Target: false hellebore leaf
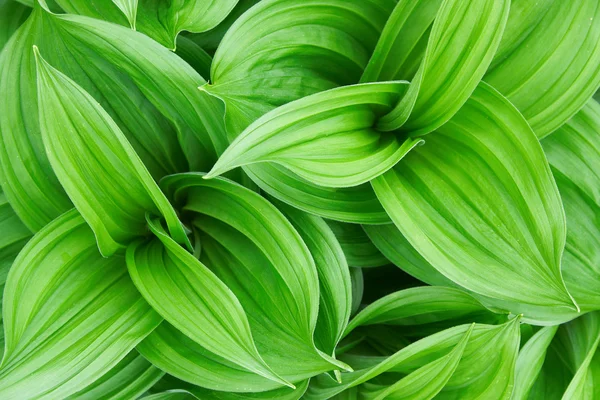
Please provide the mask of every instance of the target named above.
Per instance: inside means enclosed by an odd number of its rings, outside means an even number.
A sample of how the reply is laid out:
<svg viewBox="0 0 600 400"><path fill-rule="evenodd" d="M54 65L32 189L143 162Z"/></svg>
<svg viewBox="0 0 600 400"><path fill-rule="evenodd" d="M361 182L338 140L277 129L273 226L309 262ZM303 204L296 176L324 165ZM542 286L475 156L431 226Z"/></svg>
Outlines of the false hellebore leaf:
<svg viewBox="0 0 600 400"><path fill-rule="evenodd" d="M92 232L76 210L72 210L59 217L33 237L16 259L10 271L6 285L3 308L6 337L6 351L0 367L0 398L30 398L49 399L64 398L84 388L103 376L133 349L135 345L160 323L161 318L141 296L129 278L123 256L103 258L99 252Z"/></svg>
<svg viewBox="0 0 600 400"><path fill-rule="evenodd" d="M600 17L600 9L596 0L583 0L575 2L569 2L558 0L522 0L512 2L509 18L501 44L484 79L488 83L492 85L519 109L539 138L546 136L562 125L590 99L600 84L600 27L597 22Z"/></svg>
<svg viewBox="0 0 600 400"><path fill-rule="evenodd" d="M259 162L274 162L282 165L301 177L317 185L329 187L350 187L366 183L395 165L404 155L421 142L413 139L403 140L393 134L376 132L373 126L378 117L390 110L406 89L406 82L387 82L346 86L311 95L284 105L268 113L253 123L237 137L219 159L206 178L222 174L236 167Z"/></svg>
<svg viewBox="0 0 600 400"><path fill-rule="evenodd" d="M156 215L161 215L166 219L170 232L179 243L187 243L187 237L175 212L119 128L99 104L77 84L43 60L35 46L37 65L38 96L40 104L40 128L49 161L68 195L94 231L102 254L108 256L137 236L143 236L146 231L145 213L150 212Z"/></svg>
<svg viewBox="0 0 600 400"><path fill-rule="evenodd" d="M406 56L406 48L411 44L417 48L410 56L410 61L421 59L419 68L414 76L395 76L391 79L410 79L411 83L406 95L391 112L378 121L378 128L388 131L400 129L414 135L425 135L442 125L457 112L475 89L490 64L502 37L509 11L510 0L445 0L437 7L440 1L400 0L385 27L377 47L361 81L376 81L383 72L389 73L390 64L396 64L397 55ZM410 72L401 67L394 73L401 75ZM434 14L435 18L430 32L426 28ZM420 44L425 38L428 42L425 48ZM410 41L404 41L404 35L408 35Z"/></svg>
<svg viewBox="0 0 600 400"><path fill-rule="evenodd" d="M600 306L600 228L600 105L592 98L584 108L567 123L553 134L542 141L543 147L546 153L561 195L567 219L567 236L565 249L562 260L563 275L568 288L583 311L598 310Z"/></svg>
<svg viewBox="0 0 600 400"><path fill-rule="evenodd" d="M21 25L27 18L32 9L16 1L10 0L5 0L0 3L0 51L1 51L12 35Z"/></svg>
<svg viewBox="0 0 600 400"><path fill-rule="evenodd" d="M380 252L371 241L361 226L356 224L351 224L328 220L327 223L335 235L343 250L347 261L350 266L357 267L375 267L389 264L389 260L384 256Z"/></svg>
<svg viewBox="0 0 600 400"><path fill-rule="evenodd" d="M161 183L182 211L182 215L189 221L201 243L200 261L214 272L235 294L246 312L257 348L265 361L276 373L291 382L298 382L321 372L347 367L315 347L313 340L319 304L319 289L318 274L315 262L301 236L287 219L272 205L253 191L223 179L205 180L201 174L181 174L165 178ZM318 261L325 255L317 253ZM289 363L289 357L295 359L294 363ZM336 285L344 285L337 280Z"/></svg>
<svg viewBox="0 0 600 400"><path fill-rule="evenodd" d="M427 144L412 151L397 166L372 182L378 197L404 236L434 268L464 288L497 301L497 305L514 313L523 313L526 318L560 322L573 318L576 307L562 280L560 265L566 232L565 219L559 194L540 144L525 120L511 104L490 86L482 83L463 107L447 124L428 136Z"/></svg>

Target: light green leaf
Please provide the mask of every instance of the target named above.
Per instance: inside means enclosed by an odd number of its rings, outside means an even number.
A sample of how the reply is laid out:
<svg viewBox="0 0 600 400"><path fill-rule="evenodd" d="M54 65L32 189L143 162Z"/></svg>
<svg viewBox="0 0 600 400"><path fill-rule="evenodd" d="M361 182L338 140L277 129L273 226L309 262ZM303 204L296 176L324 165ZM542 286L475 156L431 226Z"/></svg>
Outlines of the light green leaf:
<svg viewBox="0 0 600 400"><path fill-rule="evenodd" d="M7 0L0 3L0 52L4 47L5 45L13 34L27 18L31 12L31 8L12 0Z"/></svg>
<svg viewBox="0 0 600 400"><path fill-rule="evenodd" d="M558 0L518 0L512 2L510 14L505 33L497 53L484 80L493 86L513 103L528 121L537 136L541 138L549 134L562 125L590 99L600 84L600 8L595 0L584 0L573 2Z"/></svg>
<svg viewBox="0 0 600 400"><path fill-rule="evenodd" d="M379 199L407 240L441 273L468 290L496 300L497 306L532 319L561 322L572 318L578 311L562 280L560 264L566 233L564 214L557 188L540 145L524 119L512 105L491 87L482 83L463 107L447 124L428 136L427 144L414 150L393 169L372 182Z"/></svg>
<svg viewBox="0 0 600 400"><path fill-rule="evenodd" d="M180 243L189 243L178 217L121 131L111 118L92 97L73 81L43 60L35 46L38 76L38 96L40 104L40 128L49 161L66 192L93 230L103 255L109 256L133 239L146 234L145 212L161 215L166 219L171 235Z"/></svg>
<svg viewBox="0 0 600 400"><path fill-rule="evenodd" d="M141 400L195 400L198 398L184 390L171 390L169 391L161 392L142 397Z"/></svg>
<svg viewBox="0 0 600 400"><path fill-rule="evenodd" d="M320 299L318 316L314 336L317 347L326 353L335 357L335 349L340 340L349 320L352 306L352 286L349 268L340 245L332 231L323 219L303 212L281 203L275 203L278 208L289 220L305 242L315 262L318 274Z"/></svg>
<svg viewBox="0 0 600 400"><path fill-rule="evenodd" d="M28 398L49 399L64 398L83 389L104 375L132 350L134 346L153 330L162 321L136 290L128 275L123 257L103 258L98 251L93 233L78 213L74 209L55 220L31 239L14 262L6 283L3 308L6 338L6 350L0 369L0 398Z"/></svg>
<svg viewBox="0 0 600 400"><path fill-rule="evenodd" d="M63 10L69 14L75 14L90 17L107 21L124 26L132 26L128 14L124 12L125 3L129 3L129 0L103 0L101 5L95 2L97 1L81 0L52 0ZM47 0L38 0L40 4L46 8L45 4Z"/></svg>
<svg viewBox="0 0 600 400"><path fill-rule="evenodd" d="M212 178L236 167L259 162L272 162L280 164L301 177L317 185L329 187L351 187L365 183L388 170L421 141L417 140L404 141L395 135L383 134L372 128L378 117L389 111L406 90L406 82L387 82L346 86L311 95L280 107L268 113L253 123L235 139L206 176Z"/></svg>
<svg viewBox="0 0 600 400"><path fill-rule="evenodd" d="M386 399L391 400L421 400L430 399L434 397L442 390L456 370L463 355L474 326L472 325L452 351L445 356L437 359L421 367L387 388L370 393L361 393L363 397L367 399L380 400Z"/></svg>
<svg viewBox="0 0 600 400"><path fill-rule="evenodd" d="M526 343L520 351L518 356L515 371L515 383L511 399L516 400L526 400L542 368L546 355L547 350L559 326L549 326L541 329L532 337Z"/></svg>
<svg viewBox="0 0 600 400"><path fill-rule="evenodd" d="M164 376L164 372L154 366L136 351L133 350L109 371L93 383L82 390L68 397L67 400L94 400L99 399L108 400L131 399L137 398L145 392L160 379Z"/></svg>
<svg viewBox="0 0 600 400"><path fill-rule="evenodd" d="M399 325L403 326L427 324L481 313L488 311L477 300L467 293L458 289L432 286L427 286L402 290L380 298L366 307L350 321L344 333L344 337L359 326L378 324Z"/></svg>
<svg viewBox="0 0 600 400"><path fill-rule="evenodd" d="M366 234L364 230L360 225L343 223L330 220L325 221L334 233L342 248L349 265L356 267L375 267L388 264L389 262L374 245Z"/></svg>
<svg viewBox="0 0 600 400"><path fill-rule="evenodd" d="M256 119L276 107L311 94L339 86L357 83L376 43L394 4L394 0L305 0L300 7L296 0L263 0L242 15L228 30L215 55L211 73L212 84L204 89L222 99L226 105L226 123L230 137L234 138Z"/></svg>
<svg viewBox="0 0 600 400"><path fill-rule="evenodd" d="M289 385L289 383L277 376L261 357L254 343L247 317L238 299L215 274L169 237L157 221L148 221L151 230L156 237L147 242L137 242L129 246L127 252L127 265L133 281L144 297L161 316L176 328L209 351L243 368L279 383Z"/></svg>
<svg viewBox="0 0 600 400"><path fill-rule="evenodd" d="M132 29L136 30L136 20L138 4L138 0L111 0L123 13L127 18Z"/></svg>
<svg viewBox="0 0 600 400"><path fill-rule="evenodd" d="M600 293L598 289L600 282L600 172L600 110L600 105L594 100L590 100L584 108L552 135L544 139L542 143L561 195L567 219L567 236L565 250L562 260L564 278L568 288L582 309L586 311L600 309Z"/></svg>
<svg viewBox="0 0 600 400"><path fill-rule="evenodd" d="M181 31L202 32L210 30L223 21L236 5L239 0L177 0L173 1L153 0L139 0L137 12L137 29L146 34L168 48L175 49L176 37Z"/></svg>
<svg viewBox="0 0 600 400"><path fill-rule="evenodd" d="M395 79L413 79L406 95L393 111L378 121L378 128L387 131L400 129L413 135L424 135L438 128L451 118L467 100L480 81L488 67L500 43L509 12L510 0L444 0L439 7L419 68L414 77L408 76L396 77ZM421 23L421 30L429 26L420 19L429 20L437 2L433 2L424 10L419 0L401 0L387 23L377 48L366 72L366 78L370 80L378 80L379 71L386 65L388 58L395 59L398 51L405 51L404 46L396 44L405 30L414 31L409 25Z"/></svg>

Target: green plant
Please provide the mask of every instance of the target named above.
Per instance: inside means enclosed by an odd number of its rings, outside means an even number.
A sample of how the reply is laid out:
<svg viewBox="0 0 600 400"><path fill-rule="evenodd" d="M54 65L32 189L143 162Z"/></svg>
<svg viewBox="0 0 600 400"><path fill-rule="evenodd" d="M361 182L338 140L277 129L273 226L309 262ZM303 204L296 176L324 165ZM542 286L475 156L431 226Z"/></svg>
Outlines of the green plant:
<svg viewBox="0 0 600 400"><path fill-rule="evenodd" d="M596 0L168 0L37 0L0 0L0 186L0 276L3 324L0 399L433 399L588 399L600 397L600 118L600 106L592 97L600 85L600 6Z"/></svg>

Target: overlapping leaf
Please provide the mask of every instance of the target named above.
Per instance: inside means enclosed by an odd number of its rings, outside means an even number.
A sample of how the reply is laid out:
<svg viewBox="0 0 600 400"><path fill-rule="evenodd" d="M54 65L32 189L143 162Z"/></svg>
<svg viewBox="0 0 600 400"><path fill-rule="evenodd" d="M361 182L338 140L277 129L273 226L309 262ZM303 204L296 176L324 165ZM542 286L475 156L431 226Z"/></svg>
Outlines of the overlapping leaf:
<svg viewBox="0 0 600 400"><path fill-rule="evenodd" d="M521 0L512 2L510 14L505 33L497 53L484 79L509 99L525 117L538 137L542 138L562 125L590 99L600 84L600 26L596 23L600 15L600 7L595 0L586 0L570 2L558 0Z"/></svg>
<svg viewBox="0 0 600 400"><path fill-rule="evenodd" d="M0 51L3 48L13 34L27 18L32 9L16 1L10 0L5 0L0 3Z"/></svg>
<svg viewBox="0 0 600 400"><path fill-rule="evenodd" d="M355 267L375 267L384 265L389 263L386 257L382 255L380 251L376 248L360 225L342 223L329 220L327 223L334 233L344 252L348 264Z"/></svg>
<svg viewBox="0 0 600 400"><path fill-rule="evenodd" d="M101 252L107 257L136 237L146 233L145 215L146 211L166 218L171 235L180 243L187 243L187 237L176 214L117 125L89 94L69 78L54 68L41 58L36 47L38 94L40 106L40 128L49 161L61 184L79 211L93 229Z"/></svg>
<svg viewBox="0 0 600 400"><path fill-rule="evenodd" d="M64 398L83 389L104 375L132 350L134 346L160 323L161 318L139 294L128 276L124 258L119 256L104 258L100 255L92 232L78 213L74 209L55 220L36 235L26 246L16 259L9 274L5 290L3 309L6 337L6 350L0 369L0 398Z"/></svg>
<svg viewBox="0 0 600 400"><path fill-rule="evenodd" d="M514 313L524 313L526 318L561 322L572 318L578 311L562 279L560 266L566 231L564 215L557 188L539 143L524 119L510 103L491 87L482 83L464 106L447 124L430 135L425 146L415 149L392 170L372 182L383 205L409 242L441 273L466 289L497 300L500 306Z"/></svg>

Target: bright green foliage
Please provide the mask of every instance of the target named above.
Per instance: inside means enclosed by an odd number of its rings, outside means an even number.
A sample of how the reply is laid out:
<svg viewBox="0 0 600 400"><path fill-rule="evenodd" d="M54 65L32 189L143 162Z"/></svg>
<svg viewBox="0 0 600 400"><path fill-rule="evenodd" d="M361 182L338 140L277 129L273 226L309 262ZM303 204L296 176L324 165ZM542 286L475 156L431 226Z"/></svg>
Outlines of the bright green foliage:
<svg viewBox="0 0 600 400"><path fill-rule="evenodd" d="M600 107L593 97L600 87L600 2L589 0L0 0L0 399L137 400L543 400L600 399Z"/></svg>

